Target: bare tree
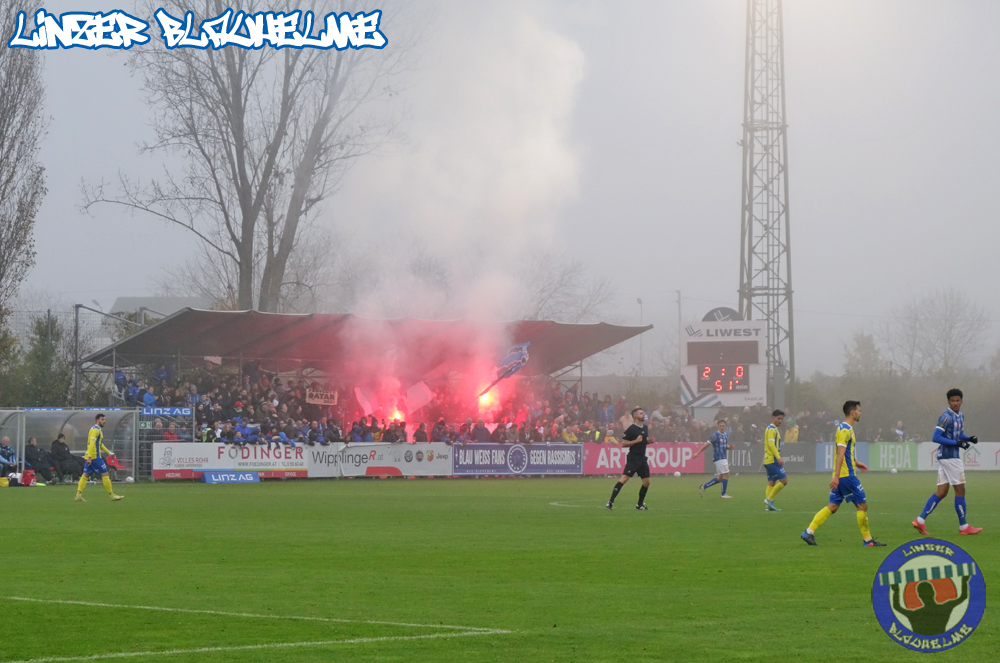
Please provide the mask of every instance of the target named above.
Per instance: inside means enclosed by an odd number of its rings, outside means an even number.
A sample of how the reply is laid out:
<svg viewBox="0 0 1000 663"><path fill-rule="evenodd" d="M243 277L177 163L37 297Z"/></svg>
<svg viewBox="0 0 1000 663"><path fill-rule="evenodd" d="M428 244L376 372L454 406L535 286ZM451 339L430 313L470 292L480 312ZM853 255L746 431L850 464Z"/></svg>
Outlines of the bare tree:
<svg viewBox="0 0 1000 663"><path fill-rule="evenodd" d="M396 122L373 110L373 102L395 94L392 87L407 49L397 41L385 50L245 49L231 46L221 49L133 49L129 63L143 78L147 101L154 109L155 142L142 148L144 152L177 154L186 162L182 173L168 172L163 179L141 185L120 173L118 194L106 195L103 185L84 187L84 210L99 202L123 205L184 228L201 240L203 258L212 258L211 270L224 270L234 291L235 308L278 311L284 287L302 287L301 278L287 279L292 256L301 245L297 235L323 201L333 195L352 164L391 136ZM228 7L237 12L313 10L319 17L334 9L321 0L234 1L204 0L199 3L202 17L220 16ZM146 3L150 17L160 5L173 16L183 16L193 3L173 0ZM338 10L354 13L366 8L352 0L344 0Z"/></svg>
<svg viewBox="0 0 1000 663"><path fill-rule="evenodd" d="M37 161L39 143L45 131L46 119L43 115L44 89L42 78L42 62L36 50L14 49L0 45L0 318L35 262L33 232L35 217L46 192L43 167ZM27 0L10 0L0 5L0 26L15 26L18 11L32 11Z"/></svg>
<svg viewBox="0 0 1000 663"><path fill-rule="evenodd" d="M968 300L961 292L954 289L946 289L912 299L893 311L892 319L884 326L881 335L886 354L893 364L904 372L913 375L951 375L981 346L990 323L986 309Z"/></svg>
<svg viewBox="0 0 1000 663"><path fill-rule="evenodd" d="M866 378L882 374L889 368L888 362L882 358L876 337L870 333L860 331L855 333L849 345L845 344L844 349L844 374Z"/></svg>
<svg viewBox="0 0 1000 663"><path fill-rule="evenodd" d="M547 251L529 254L525 257L523 266L519 271L524 302L519 318L531 320L555 320L568 323L595 322L605 315L615 296L614 289L607 278L594 277L589 274L582 262L568 259L564 256Z"/></svg>

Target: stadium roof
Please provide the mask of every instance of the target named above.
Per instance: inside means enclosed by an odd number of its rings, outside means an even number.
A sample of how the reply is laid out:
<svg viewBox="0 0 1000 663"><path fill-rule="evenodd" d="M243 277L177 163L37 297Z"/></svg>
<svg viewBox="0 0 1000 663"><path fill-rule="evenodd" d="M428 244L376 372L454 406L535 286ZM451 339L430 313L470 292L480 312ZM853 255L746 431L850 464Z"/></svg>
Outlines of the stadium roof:
<svg viewBox="0 0 1000 663"><path fill-rule="evenodd" d="M361 318L350 314L278 314L249 311L228 312L184 309L83 359L84 363L113 364L159 363L180 357L215 357L250 360L295 360L347 376L368 369L373 359L407 366L407 371L422 375L445 363L456 371L467 362L502 353L510 344L530 342L530 360L523 372L528 375L553 373L651 329L652 325L637 327L596 324L567 324L548 321L520 321L508 323L500 330L484 331L483 326L467 321L431 321L406 318L389 320Z"/></svg>
<svg viewBox="0 0 1000 663"><path fill-rule="evenodd" d="M128 313L138 311L141 307L150 310L154 315L167 316L186 308L207 308L211 303L207 298L199 297L148 296L150 297L120 297L116 298L110 310L111 313Z"/></svg>

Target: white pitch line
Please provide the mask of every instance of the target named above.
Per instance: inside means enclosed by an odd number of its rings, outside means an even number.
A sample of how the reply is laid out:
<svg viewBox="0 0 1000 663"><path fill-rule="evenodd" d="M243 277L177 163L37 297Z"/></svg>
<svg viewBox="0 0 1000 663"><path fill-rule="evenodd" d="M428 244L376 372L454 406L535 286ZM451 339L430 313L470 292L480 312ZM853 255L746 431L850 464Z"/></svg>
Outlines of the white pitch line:
<svg viewBox="0 0 1000 663"><path fill-rule="evenodd" d="M390 636L321 641L313 641L286 643L274 643L253 645L208 647L155 651L133 652L122 652L71 657L49 657L10 661L6 663L57 663L111 659L189 654L243 651L303 647L319 647L324 646L432 639L512 633L508 630L498 629L490 629L453 633L445 633L410 636Z"/></svg>
<svg viewBox="0 0 1000 663"><path fill-rule="evenodd" d="M497 632L497 630L481 627L475 627L439 624L424 624L369 620L359 620L306 616L275 615L196 609L189 609L152 606L116 604L67 600L43 599L26 597L6 596L1 599L8 600L43 603L75 605L106 608L142 610L235 617L273 619L309 621L314 621L332 623L346 623L393 626L421 628L437 628L459 630L474 632Z"/></svg>

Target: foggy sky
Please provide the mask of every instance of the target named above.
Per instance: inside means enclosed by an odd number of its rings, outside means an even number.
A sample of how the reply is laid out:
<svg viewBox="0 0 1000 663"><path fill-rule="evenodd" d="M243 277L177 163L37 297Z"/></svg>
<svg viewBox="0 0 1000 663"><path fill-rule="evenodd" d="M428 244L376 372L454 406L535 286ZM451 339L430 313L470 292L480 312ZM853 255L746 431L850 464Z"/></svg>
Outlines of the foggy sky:
<svg viewBox="0 0 1000 663"><path fill-rule="evenodd" d="M735 306L738 288L742 109L746 2L742 0L587 2L548 0L497 3L444 0L426 4L433 23L404 89L407 140L359 163L319 221L352 229L376 246L382 237L420 237L447 255L487 241L512 251L558 246L613 280L618 289L617 319L639 324L638 296L644 301L644 321L658 327L646 341L646 373L656 371L655 348L677 328L674 289L683 290L684 319L698 319L715 305ZM1000 6L993 2L843 1L786 0L784 17L791 224L798 373L803 379L816 370L840 374L844 344L857 329L881 323L895 304L934 288L956 286L998 318L996 248L1000 241L992 192L999 175L1000 130L994 121L1000 101ZM33 299L110 305L116 296L154 294L164 269L175 268L195 246L193 235L104 206L89 216L79 215L80 179L113 181L120 169L139 179L161 175L163 163L137 154L136 144L151 137L149 109L139 99L139 80L129 76L123 52L72 50L46 53L47 111L53 118L41 155L50 188L36 224L37 263L26 286ZM57 1L44 3L49 11L130 9L133 2ZM391 3L373 3L384 10L383 29L393 46ZM625 347L622 367L632 368L638 345ZM1000 329L994 322L985 351L997 348ZM152 48L162 48L154 23Z"/></svg>

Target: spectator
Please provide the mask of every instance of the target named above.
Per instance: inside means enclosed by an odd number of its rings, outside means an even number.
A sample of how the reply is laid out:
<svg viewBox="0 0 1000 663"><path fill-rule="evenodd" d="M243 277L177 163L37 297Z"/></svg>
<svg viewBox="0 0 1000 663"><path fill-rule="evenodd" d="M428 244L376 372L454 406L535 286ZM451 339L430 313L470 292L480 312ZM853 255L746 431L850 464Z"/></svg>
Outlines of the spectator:
<svg viewBox="0 0 1000 663"><path fill-rule="evenodd" d="M54 465L50 453L37 446L37 439L33 437L29 439L28 444L25 449L25 460L37 474L42 476L46 483L56 483L50 468Z"/></svg>
<svg viewBox="0 0 1000 663"><path fill-rule="evenodd" d="M146 392L143 396L143 403L145 407L156 407L157 403L156 397L154 393L154 388L151 386L149 386Z"/></svg>
<svg viewBox="0 0 1000 663"><path fill-rule="evenodd" d="M505 441L505 436L506 428L503 422L497 424L493 431L490 434L489 441L493 443L503 444ZM482 419L478 420L482 422Z"/></svg>
<svg viewBox="0 0 1000 663"><path fill-rule="evenodd" d="M577 443L578 439L572 427L567 426L567 427L563 429L562 434L563 441L570 443Z"/></svg>
<svg viewBox="0 0 1000 663"><path fill-rule="evenodd" d="M414 442L428 442L429 438L428 433L426 429L426 423L421 422L418 427L414 434L413 439Z"/></svg>
<svg viewBox="0 0 1000 663"><path fill-rule="evenodd" d="M10 445L9 437L4 436L0 441L0 475L5 477L12 472L16 472L17 466L17 456L15 451Z"/></svg>
<svg viewBox="0 0 1000 663"><path fill-rule="evenodd" d="M158 368L153 371L153 376L159 384L164 385L167 381L169 376L165 365L161 364Z"/></svg>
<svg viewBox="0 0 1000 663"><path fill-rule="evenodd" d="M798 442L800 433L798 425L795 421L790 419L788 423L791 424L786 428L785 435L785 443L793 443Z"/></svg>
<svg viewBox="0 0 1000 663"><path fill-rule="evenodd" d="M127 379L123 369L119 368L114 372L114 381L118 395L123 398L125 398L127 389Z"/></svg>
<svg viewBox="0 0 1000 663"><path fill-rule="evenodd" d="M610 395L606 395L602 404L598 410L598 421L601 426L604 427L610 426L615 419L615 409Z"/></svg>
<svg viewBox="0 0 1000 663"><path fill-rule="evenodd" d="M906 441L906 433L905 428L902 421L898 421L894 431L896 438L898 442L902 442Z"/></svg>
<svg viewBox="0 0 1000 663"><path fill-rule="evenodd" d="M471 438L473 441L482 443L491 441L490 431L485 427L483 418L478 418L476 424L472 430Z"/></svg>
<svg viewBox="0 0 1000 663"><path fill-rule="evenodd" d="M179 437L177 433L175 424L172 420L168 425L166 429L163 433L162 439L166 442L171 442L178 441Z"/></svg>
<svg viewBox="0 0 1000 663"><path fill-rule="evenodd" d="M74 481L78 480L82 472L84 464L82 459L72 454L68 446L65 442L65 435L60 433L57 438L50 444L50 451L58 477L61 480L65 474L69 474Z"/></svg>

